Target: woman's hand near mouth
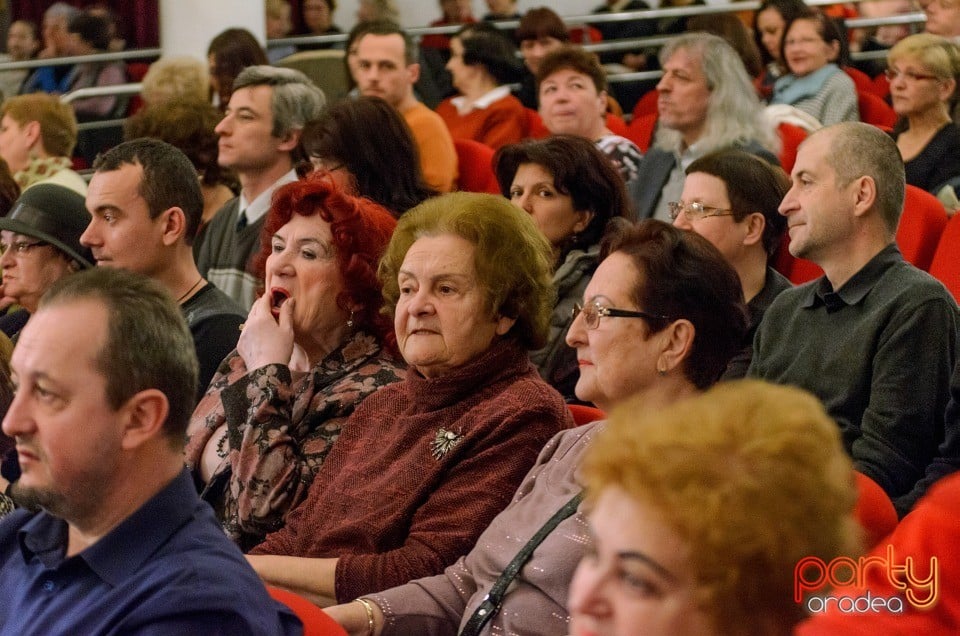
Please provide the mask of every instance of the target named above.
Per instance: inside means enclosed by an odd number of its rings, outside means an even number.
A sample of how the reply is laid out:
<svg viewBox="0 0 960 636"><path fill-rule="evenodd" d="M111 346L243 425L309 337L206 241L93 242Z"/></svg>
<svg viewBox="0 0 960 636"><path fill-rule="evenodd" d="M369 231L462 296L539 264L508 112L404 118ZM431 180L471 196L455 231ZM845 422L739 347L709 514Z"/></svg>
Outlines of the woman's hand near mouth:
<svg viewBox="0 0 960 636"><path fill-rule="evenodd" d="M253 304L237 344L237 350L246 364L248 371L270 364L281 364L286 365L290 362L294 347L294 335L292 325L292 316L295 305L295 298L289 298L280 305L278 318L274 318L273 298L271 293L265 293Z"/></svg>

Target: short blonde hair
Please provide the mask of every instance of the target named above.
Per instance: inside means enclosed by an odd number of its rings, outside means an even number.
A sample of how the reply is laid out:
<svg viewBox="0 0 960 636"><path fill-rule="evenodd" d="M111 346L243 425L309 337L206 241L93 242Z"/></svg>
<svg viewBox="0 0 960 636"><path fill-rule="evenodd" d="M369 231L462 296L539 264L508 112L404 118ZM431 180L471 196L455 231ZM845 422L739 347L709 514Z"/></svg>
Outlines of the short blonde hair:
<svg viewBox="0 0 960 636"><path fill-rule="evenodd" d="M509 333L527 348L533 350L544 346L548 334L550 315L555 299L552 282L552 248L532 220L531 216L502 197L488 194L458 192L428 199L402 215L381 262L378 274L383 285L386 311L393 315L399 298L398 274L407 252L416 240L423 237L449 234L463 238L476 246L475 263L478 280L484 290L487 308L492 314L517 319Z"/></svg>
<svg viewBox="0 0 960 636"><path fill-rule="evenodd" d="M924 33L909 36L901 40L891 48L887 56L888 65L905 58L915 59L929 72L941 80L955 79L960 73L960 52L955 44L946 38L936 35Z"/></svg>
<svg viewBox="0 0 960 636"><path fill-rule="evenodd" d="M152 64L143 79L141 94L144 102L151 105L166 101L209 101L209 77L207 65L194 57L186 56L175 56L173 57L162 57Z"/></svg>
<svg viewBox="0 0 960 636"><path fill-rule="evenodd" d="M804 557L815 556L828 561L839 555L859 555L861 530L852 512L857 498L852 464L842 446L838 428L815 397L799 389L747 380L723 383L701 395L662 410L644 410L641 400L627 400L612 412L607 428L597 438L584 461L583 474L589 498L595 500L603 489L615 486L662 513L667 524L688 544L704 610L723 634L784 633L804 616L802 605L793 601L794 567Z"/></svg>
<svg viewBox="0 0 960 636"><path fill-rule="evenodd" d="M6 98L0 107L0 117L8 115L21 126L34 121L40 123L40 136L45 151L53 156L70 157L76 144L78 132L76 116L70 105L62 102L58 97L43 93L34 93Z"/></svg>

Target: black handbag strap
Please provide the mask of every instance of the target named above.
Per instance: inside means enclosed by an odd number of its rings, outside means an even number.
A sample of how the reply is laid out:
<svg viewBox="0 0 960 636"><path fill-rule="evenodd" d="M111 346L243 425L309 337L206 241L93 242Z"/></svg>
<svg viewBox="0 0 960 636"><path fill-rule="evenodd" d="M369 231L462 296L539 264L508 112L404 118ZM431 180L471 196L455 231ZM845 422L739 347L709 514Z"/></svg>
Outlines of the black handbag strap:
<svg viewBox="0 0 960 636"><path fill-rule="evenodd" d="M485 625L499 610L506 590L523 566L529 559L533 552L552 531L558 526L560 522L574 514L584 496L581 491L571 499L550 518L533 536L522 548L505 568L495 582L481 604L477 608L459 634L459 636L477 636Z"/></svg>

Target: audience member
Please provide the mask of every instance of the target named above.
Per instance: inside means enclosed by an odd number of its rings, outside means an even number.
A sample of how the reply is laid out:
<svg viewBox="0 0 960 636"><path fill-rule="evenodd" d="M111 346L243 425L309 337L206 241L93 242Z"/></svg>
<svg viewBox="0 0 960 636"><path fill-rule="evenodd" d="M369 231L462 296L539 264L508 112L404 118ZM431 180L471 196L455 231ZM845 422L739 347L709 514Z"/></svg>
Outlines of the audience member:
<svg viewBox="0 0 960 636"><path fill-rule="evenodd" d="M693 32L702 32L715 34L723 38L734 48L744 65L746 72L754 82L759 79L763 73L763 66L759 50L750 32L742 20L733 13L725 14L704 14L692 16L687 19L687 30Z"/></svg>
<svg viewBox="0 0 960 636"><path fill-rule="evenodd" d="M312 35L316 36L340 34L342 30L332 22L332 16L337 7L336 0L302 0L300 4L302 22L304 29L301 35ZM327 42L305 45L298 45L299 50L333 49L342 47L342 43Z"/></svg>
<svg viewBox="0 0 960 636"><path fill-rule="evenodd" d="M3 421L3 431L16 439L22 474L13 487L14 499L32 502L40 511L17 510L0 522L0 583L5 591L0 616L5 632L20 634L85 633L162 633L301 634L302 627L294 615L271 599L237 549L224 537L208 505L200 501L182 460L182 441L194 399L197 365L186 324L165 288L128 272L94 269L62 280L47 293L14 352L12 366L18 380L17 394Z"/></svg>
<svg viewBox="0 0 960 636"><path fill-rule="evenodd" d="M825 126L844 121L859 121L857 92L853 81L839 66L845 62L842 53L845 46L844 37L836 23L822 12L816 9L810 9L798 15L786 25L781 45L781 57L788 71L775 81L770 104L784 104L792 106L809 115Z"/></svg>
<svg viewBox="0 0 960 636"><path fill-rule="evenodd" d="M394 108L378 97L361 97L355 100L344 100L327 107L318 119L308 124L303 133L303 146L316 169L328 172L345 192L368 198L381 205L396 217L438 193L426 184L420 169L416 147L408 127Z"/></svg>
<svg viewBox="0 0 960 636"><path fill-rule="evenodd" d="M912 24L887 24L881 26L855 30L853 35L849 37L851 50L865 53L888 50L898 42L914 32ZM917 11L915 3L911 0L872 0L857 4L859 17L876 19L908 14ZM886 59L881 59L854 60L851 65L872 77L877 77L887 69Z"/></svg>
<svg viewBox="0 0 960 636"><path fill-rule="evenodd" d="M631 39L649 37L656 34L656 20L650 19L631 19L600 23L592 25L601 33L603 40L612 40ZM601 55L601 61L605 64L621 64L631 70L643 70L646 66L647 56L637 50L628 52L620 51L611 51ZM594 9L593 14L604 14L647 10L651 7L642 0L605 0L605 4Z"/></svg>
<svg viewBox="0 0 960 636"><path fill-rule="evenodd" d="M110 52L116 52L123 51L126 47L126 41L122 36L120 26L116 15L106 0L100 0L87 6L84 10L87 14L101 18L105 20L107 24L107 32L109 40L106 50Z"/></svg>
<svg viewBox="0 0 960 636"><path fill-rule="evenodd" d="M808 8L802 0L763 0L755 14L753 28L755 40L761 55L764 70L760 84L760 89L763 97L768 100L772 93L774 82L788 71L782 56L782 41L786 25Z"/></svg>
<svg viewBox="0 0 960 636"><path fill-rule="evenodd" d="M960 5L952 0L919 0L918 4L925 15L924 31L928 33L945 37L957 44L960 39Z"/></svg>
<svg viewBox="0 0 960 636"><path fill-rule="evenodd" d="M369 24L364 34L355 41L351 73L362 95L382 98L400 114L406 122L416 144L423 178L430 187L439 192L449 192L455 189L458 175L457 154L449 131L441 117L418 100L414 93L414 87L420 76L421 67L417 60L417 49L411 38L395 24L380 22ZM379 152L379 144L371 144L369 148L349 147L350 152ZM389 181L380 187L391 187Z"/></svg>
<svg viewBox="0 0 960 636"><path fill-rule="evenodd" d="M41 296L58 280L82 269L93 267L94 260L90 250L80 244L80 237L90 221L82 196L64 186L53 184L41 184L27 190L18 198L9 214L0 219L0 266L2 270L3 296L19 306L17 310L0 317L0 330L14 342L32 314L36 312Z"/></svg>
<svg viewBox="0 0 960 636"><path fill-rule="evenodd" d="M202 213L202 197L195 169L184 154L172 146L156 139L140 139L119 144L97 158L86 201L92 220L80 239L82 244L91 249L98 265L134 271L155 280L175 299L190 329L199 365L198 384L194 387L196 395L202 395L220 363L235 347L244 314L236 303L202 277L197 269L191 248Z"/></svg>
<svg viewBox="0 0 960 636"><path fill-rule="evenodd" d="M7 163L18 185L24 190L38 183L54 183L73 190L82 196L86 194L87 186L86 181L72 169L71 155L77 142L78 131L76 118L70 106L62 102L55 96L37 93L8 98L0 106L0 155Z"/></svg>
<svg viewBox="0 0 960 636"><path fill-rule="evenodd" d="M106 19L83 13L69 21L66 55L81 56L107 52L110 41L108 26ZM124 64L120 62L82 62L74 65L65 81L66 91L71 92L83 88L113 86L125 83L127 78ZM124 116L128 99L121 99L113 95L72 100L71 105L79 121L84 121Z"/></svg>
<svg viewBox="0 0 960 636"><path fill-rule="evenodd" d="M241 194L222 208L198 238L197 263L201 274L247 310L251 307L261 282L253 272L251 260L260 250L260 231L275 188L297 179L294 164L302 158L300 139L305 123L319 116L325 102L324 93L299 71L267 66L254 66L246 69L238 76L224 117L215 130L220 135L218 161L221 167L234 170L241 184Z"/></svg>
<svg viewBox="0 0 960 636"><path fill-rule="evenodd" d="M602 260L584 294L584 307L575 306L576 315L566 341L576 349L581 371L576 396L607 411L633 395L648 408L657 410L700 392L716 380L741 342L746 322L736 274L705 239L654 220L635 225L613 221L601 251ZM368 633L370 619L377 634L517 634L551 636L569 632L567 600L571 575L590 544L577 471L582 457L604 425L601 420L556 435L543 450L506 509L483 532L473 549L439 576L426 578L328 610L353 635ZM521 568L504 570L522 548L535 549Z"/></svg>
<svg viewBox="0 0 960 636"><path fill-rule="evenodd" d="M291 7L288 0L265 0L265 26L266 36L268 40L288 37L292 30ZM282 46L269 46L266 51L269 63L274 64L280 60L296 52L296 48L290 44Z"/></svg>
<svg viewBox="0 0 960 636"><path fill-rule="evenodd" d="M853 513L857 495L850 460L845 454L835 426L816 399L800 390L750 381L722 385L663 410L655 410L638 398L618 407L588 453L583 466L592 547L579 564L570 586L570 633L575 636L657 634L721 636L788 633L805 615L804 604L794 601L795 568L805 559L856 558L860 549L860 530Z"/></svg>
<svg viewBox="0 0 960 636"><path fill-rule="evenodd" d="M843 441L858 470L878 483L893 500L901 516L909 511L943 466L937 449L945 437L944 417L957 343L957 305L941 283L904 261L894 241L904 199L904 168L895 144L887 134L868 124L846 123L819 130L801 143L792 175L793 185L779 208L788 221L791 255L811 260L824 269L825 276L806 285L782 292L768 309L757 332L749 375L805 388L819 397L840 427Z"/></svg>
<svg viewBox="0 0 960 636"><path fill-rule="evenodd" d="M487 22L500 21L519 20L521 17L517 9L517 0L484 0L488 9L488 13L483 16L482 20Z"/></svg>
<svg viewBox="0 0 960 636"><path fill-rule="evenodd" d="M62 57L67 55L69 34L68 26L72 19L80 14L79 9L64 2L55 2L43 13L42 28L43 47L38 54L39 59ZM27 94L39 91L50 93L62 93L67 91L65 82L72 67L67 63L36 68L28 77L21 89L21 94Z"/></svg>
<svg viewBox="0 0 960 636"><path fill-rule="evenodd" d="M637 175L644 154L632 141L614 133L607 127L606 114L608 100L606 74L595 54L586 51L578 46L567 46L547 55L541 63L537 75L540 99L540 114L544 124L551 133L576 135L594 142L619 172L625 183L633 181Z"/></svg>
<svg viewBox="0 0 960 636"><path fill-rule="evenodd" d="M738 274L748 311L749 323L742 350L731 360L724 374L724 379L744 378L751 359L753 338L766 310L780 292L791 287L790 281L767 264L779 247L787 224L785 217L779 214L778 208L790 185L790 180L784 171L755 156L740 150L727 148L701 157L688 165L681 198L670 206L675 226L698 233L714 245Z"/></svg>
<svg viewBox="0 0 960 636"><path fill-rule="evenodd" d="M642 219L647 218L670 219L668 203L679 199L682 191L685 169L693 160L715 150L730 147L739 148L778 164L772 152L778 149L779 140L773 127L763 119L761 104L741 61L734 49L723 39L712 34L692 33L674 38L661 49L660 56L664 73L658 85L658 129L654 145L641 163L638 176L629 187L637 216Z"/></svg>
<svg viewBox="0 0 960 636"><path fill-rule="evenodd" d="M399 11L394 0L359 0L356 17L358 23L378 21L386 21L398 24L400 20Z"/></svg>
<svg viewBox="0 0 960 636"><path fill-rule="evenodd" d="M460 95L446 99L437 106L436 112L444 121L454 139L469 139L483 143L495 149L507 144L520 141L526 135L526 114L523 106L510 92L509 84L519 78L519 68L515 56L515 49L506 37L491 27L482 29L479 25L468 25L451 39L451 56L446 66Z"/></svg>
<svg viewBox="0 0 960 636"><path fill-rule="evenodd" d="M160 102L149 106L123 122L125 141L148 136L170 144L182 151L191 162L199 178L203 204L201 220L197 232L197 236L220 209L236 196L239 186L233 173L228 169L221 167L218 162L218 139L215 129L220 120L220 114L207 100L183 97Z"/></svg>
<svg viewBox="0 0 960 636"><path fill-rule="evenodd" d="M252 307L236 350L225 360L194 413L188 431L185 461L202 487L201 497L210 503L228 535L246 551L259 544L268 533L280 529L288 511L301 503L348 416L368 394L401 378L392 326L380 311L383 301L375 270L396 224L387 211L368 201L343 194L327 177L315 175L278 189L264 227L271 239L261 250L268 290Z"/></svg>
<svg viewBox="0 0 960 636"><path fill-rule="evenodd" d="M30 60L34 58L40 46L36 24L27 20L17 20L11 24L7 33L6 46L6 53L0 56L0 62L13 62ZM0 90L4 99L17 95L29 72L28 69L0 71Z"/></svg>
<svg viewBox="0 0 960 636"><path fill-rule="evenodd" d="M929 34L917 34L900 41L889 52L887 62L893 108L901 119L892 133L905 163L906 182L934 194L950 179L960 176L960 128L951 120L950 111L956 100L957 78L960 74L960 54L955 44L944 38Z"/></svg>
<svg viewBox="0 0 960 636"><path fill-rule="evenodd" d="M540 64L544 57L569 43L570 37L565 22L553 11L545 6L528 10L521 19L515 35L525 67L520 80L520 89L514 92L525 108L538 109L539 103L536 76L539 70Z"/></svg>
<svg viewBox="0 0 960 636"><path fill-rule="evenodd" d="M224 110L228 107L238 76L246 67L269 64L267 56L260 44L249 31L239 28L230 28L215 36L208 47L207 55L208 59L210 88L215 105Z"/></svg>
<svg viewBox="0 0 960 636"><path fill-rule="evenodd" d="M442 16L438 19L430 22L429 26L433 27L440 26L448 26L475 23L476 20L472 13L472 0L439 0ZM422 48L433 49L448 51L450 39L447 35L439 34L429 34L423 36L419 43Z"/></svg>
<svg viewBox="0 0 960 636"><path fill-rule="evenodd" d="M404 380L373 393L353 413L316 476L304 502L287 516L285 528L268 536L249 559L266 582L307 595L322 604L345 600L440 572L473 546L482 530L505 505L545 442L572 422L561 397L539 377L526 352L545 344L550 302L549 247L528 215L497 196L456 192L429 200L401 217L379 270L387 306L393 316L399 350L410 367Z"/></svg>
<svg viewBox="0 0 960 636"><path fill-rule="evenodd" d="M170 100L175 101L209 101L211 86L207 65L193 56L163 56L151 64L142 81L141 97L147 106Z"/></svg>
<svg viewBox="0 0 960 636"><path fill-rule="evenodd" d="M541 141L529 141L502 147L494 157L494 168L503 194L532 217L538 228L550 242L553 252L553 286L557 296L550 319L550 329L546 346L531 353L531 358L545 380L560 392L567 401L576 401L575 388L579 373L576 351L564 344L573 317L572 308L583 300L584 291L598 264L601 238L611 218L628 216L628 206L623 181L604 155L588 140L566 135L555 135Z"/></svg>

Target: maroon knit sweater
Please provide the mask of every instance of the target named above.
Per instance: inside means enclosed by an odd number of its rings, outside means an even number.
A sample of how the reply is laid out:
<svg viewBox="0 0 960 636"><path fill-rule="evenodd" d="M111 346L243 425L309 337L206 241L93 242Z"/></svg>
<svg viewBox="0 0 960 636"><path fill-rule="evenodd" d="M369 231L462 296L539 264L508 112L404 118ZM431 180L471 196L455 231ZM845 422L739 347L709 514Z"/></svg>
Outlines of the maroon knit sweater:
<svg viewBox="0 0 960 636"><path fill-rule="evenodd" d="M427 379L411 368L403 381L383 388L364 400L344 425L341 435L316 476L305 501L289 514L284 528L270 535L251 553L340 558L336 568L336 597L342 602L440 572L469 550L494 516L505 507L544 444L558 431L573 424L560 394L541 380L526 353L513 339L496 343L477 359L439 378Z"/></svg>

